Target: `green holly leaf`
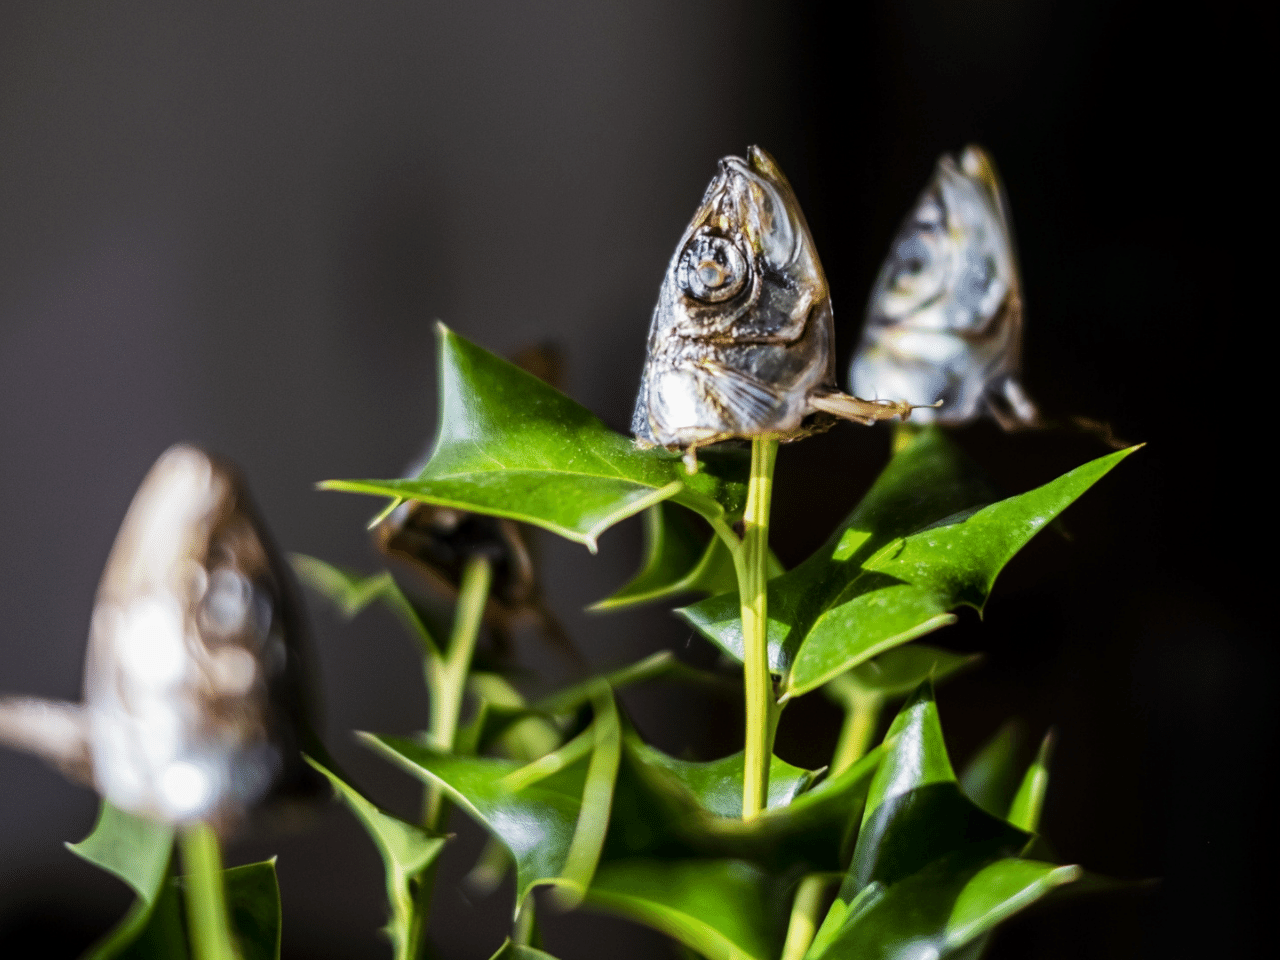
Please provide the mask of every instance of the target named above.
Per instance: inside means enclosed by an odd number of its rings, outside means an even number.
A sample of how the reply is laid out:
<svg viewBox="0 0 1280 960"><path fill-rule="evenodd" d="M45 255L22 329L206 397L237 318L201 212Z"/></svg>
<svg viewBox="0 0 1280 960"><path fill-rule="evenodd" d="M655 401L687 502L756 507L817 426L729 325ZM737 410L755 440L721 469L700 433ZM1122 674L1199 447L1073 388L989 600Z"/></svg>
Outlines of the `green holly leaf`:
<svg viewBox="0 0 1280 960"><path fill-rule="evenodd" d="M85 960L111 960L117 958L141 960L189 960L182 878L172 875L173 828L127 813L103 801L94 829L84 841L66 846L80 857L120 878L133 889L138 898L123 920L85 955ZM230 921L244 960L278 960L280 947L280 905L273 861L226 869L223 874Z"/></svg>
<svg viewBox="0 0 1280 960"><path fill-rule="evenodd" d="M1020 724L1011 720L999 729L995 735L980 748L965 767L959 779L962 790L976 805L993 816L1005 817L1018 787L1016 760L1023 738Z"/></svg>
<svg viewBox="0 0 1280 960"><path fill-rule="evenodd" d="M689 512L667 502L649 508L645 514L646 558L640 572L627 584L609 597L592 605L591 611L612 611L690 593L699 593L709 596L736 589L736 574L731 554L721 539L702 528Z"/></svg>
<svg viewBox="0 0 1280 960"><path fill-rule="evenodd" d="M741 695L741 685L725 677L684 664L671 651L660 651L643 659L580 681L529 704L503 679L493 674L472 673L469 683L472 692L484 705L483 712L477 712L470 725L476 727L471 738L477 748L466 752L483 753L521 724L541 723L545 731L553 731L568 724L581 708L587 705L603 683L616 691L633 685L661 679L682 684L695 685L725 693ZM550 751L559 743L546 745L546 732L538 740L546 746L537 756Z"/></svg>
<svg viewBox="0 0 1280 960"><path fill-rule="evenodd" d="M710 519L740 513L745 499L747 464L741 455L703 457L700 472L688 476L679 457L660 450L639 450L630 438L613 432L585 408L518 367L474 345L440 325L440 425L434 452L418 477L406 479L326 481L321 488L409 499L536 524L595 550L598 536L612 525L668 498Z"/></svg>
<svg viewBox="0 0 1280 960"><path fill-rule="evenodd" d="M87 861L115 875L132 888L140 900L151 902L158 895L171 859L174 835L172 827L124 811L103 800L93 831L82 842L66 844L67 848Z"/></svg>
<svg viewBox="0 0 1280 960"><path fill-rule="evenodd" d="M421 611L401 589L390 572L384 571L370 576L336 567L314 557L294 552L290 557L291 564L300 581L329 602L347 619L352 619L373 603L382 602L401 620L419 642L424 653L437 659L441 654Z"/></svg>
<svg viewBox="0 0 1280 960"><path fill-rule="evenodd" d="M224 871L223 877L226 890L228 912L232 928L244 960L279 960L281 943L281 914L278 881L273 860L236 867Z"/></svg>
<svg viewBox="0 0 1280 960"><path fill-rule="evenodd" d="M570 906L585 892L599 860L609 822L620 755L620 725L611 695L603 688L592 701L596 712L590 728L558 751L524 765L508 760L443 754L414 739L365 734L371 744L423 781L438 784L454 801L504 845L516 863L518 915L531 888L545 884L559 887Z"/></svg>
<svg viewBox="0 0 1280 960"><path fill-rule="evenodd" d="M702 762L678 759L645 744L636 737L628 737L627 745L640 762L674 780L703 811L715 817L737 819L741 818L744 784L744 755L742 751L717 760ZM779 808L787 806L812 785L820 772L800 768L771 756L767 808Z"/></svg>
<svg viewBox="0 0 1280 960"><path fill-rule="evenodd" d="M446 837L432 834L418 826L410 824L382 810L334 773L313 759L307 758L309 763L329 780L335 792L353 812L376 845L383 860L388 900L391 910L387 932L395 948L397 957L408 955L408 947L418 905L414 895L416 884L440 854Z"/></svg>
<svg viewBox="0 0 1280 960"><path fill-rule="evenodd" d="M637 859L604 864L597 873L585 898L588 904L661 931L708 960L772 960L778 956L785 936L788 880L766 872L752 864L734 860L659 860Z"/></svg>
<svg viewBox="0 0 1280 960"><path fill-rule="evenodd" d="M805 958L887 958L900 956L902 944L910 944L923 955L944 956L975 942L1001 921L1060 886L1080 880L1080 868L1020 859L1013 855L1027 844L1029 834L979 808L961 793L946 752L931 686L926 682L896 717L885 741L890 744L872 784L855 851L841 890Z"/></svg>
<svg viewBox="0 0 1280 960"><path fill-rule="evenodd" d="M1051 730L1043 740L1036 757L1025 773L1020 786L1009 807L1007 818L1009 822L1020 829L1034 834L1038 831L1041 812L1047 792L1049 779L1048 765L1053 746L1053 735Z"/></svg>
<svg viewBox="0 0 1280 960"><path fill-rule="evenodd" d="M133 889L137 899L122 921L86 954L86 960L104 960L118 956L141 936L153 917L170 867L174 835L173 828L123 811L103 800L94 829L81 843L67 843L68 849L92 864L116 876ZM166 923L168 936L157 939L155 946L160 956L175 955L172 950L164 953L164 944L176 937L175 949L185 951L181 925L175 930Z"/></svg>
<svg viewBox="0 0 1280 960"><path fill-rule="evenodd" d="M557 960L553 956L541 950L532 947L515 944L509 938L490 960Z"/></svg>
<svg viewBox="0 0 1280 960"><path fill-rule="evenodd" d="M1019 851L1030 837L1002 820L982 811L961 793L947 754L931 685L927 681L898 713L885 738L891 744L871 785L849 875L857 893L872 882L893 883L953 850L958 844L987 857Z"/></svg>
<svg viewBox="0 0 1280 960"><path fill-rule="evenodd" d="M822 548L796 568L768 582L768 641L771 669L782 677L782 699L802 694L876 655L954 621L951 611L963 605L982 610L998 572L1029 540L1136 447L1102 456L1035 490L994 503L975 470L938 429L929 428L893 459L864 499ZM726 593L678 611L683 618L728 653L741 660L743 647L738 596Z"/></svg>
<svg viewBox="0 0 1280 960"><path fill-rule="evenodd" d="M750 822L740 819L742 784L742 754L707 763L677 760L643 744L632 729L623 735L623 753L605 859L635 858L678 849L691 856L749 860L773 870L786 869L798 864L810 870L841 870L844 851L856 827L870 783L883 751L878 748L836 777L814 784L818 772L792 766L776 757L772 759L768 808Z"/></svg>
<svg viewBox="0 0 1280 960"><path fill-rule="evenodd" d="M1080 868L1006 857L986 863L962 851L940 858L892 886L873 884L847 906L839 899L840 910L827 916L843 922L822 926L804 960L901 960L906 943L915 951L912 956L951 957L988 934L996 925L1062 886L1076 882L1084 875Z"/></svg>
<svg viewBox="0 0 1280 960"><path fill-rule="evenodd" d="M927 679L936 683L978 662L981 658L981 654L960 654L924 644L913 644L895 648L862 663L834 679L831 683L854 690L863 695L871 695L886 699L901 697L913 692Z"/></svg>

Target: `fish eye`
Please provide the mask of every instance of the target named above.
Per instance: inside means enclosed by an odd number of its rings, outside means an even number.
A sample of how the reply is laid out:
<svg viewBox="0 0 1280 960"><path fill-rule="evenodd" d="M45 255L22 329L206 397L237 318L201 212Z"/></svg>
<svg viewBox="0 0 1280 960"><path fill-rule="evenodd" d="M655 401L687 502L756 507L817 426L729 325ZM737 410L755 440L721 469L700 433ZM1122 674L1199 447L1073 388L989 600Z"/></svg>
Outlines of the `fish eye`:
<svg viewBox="0 0 1280 960"><path fill-rule="evenodd" d="M932 265L931 251L921 236L916 235L900 245L896 253L896 262L891 281L893 287L903 289L920 278Z"/></svg>
<svg viewBox="0 0 1280 960"><path fill-rule="evenodd" d="M687 295L704 303L719 303L736 295L745 285L748 275L747 260L736 245L726 238L707 234L694 237L682 255L677 272L677 281Z"/></svg>

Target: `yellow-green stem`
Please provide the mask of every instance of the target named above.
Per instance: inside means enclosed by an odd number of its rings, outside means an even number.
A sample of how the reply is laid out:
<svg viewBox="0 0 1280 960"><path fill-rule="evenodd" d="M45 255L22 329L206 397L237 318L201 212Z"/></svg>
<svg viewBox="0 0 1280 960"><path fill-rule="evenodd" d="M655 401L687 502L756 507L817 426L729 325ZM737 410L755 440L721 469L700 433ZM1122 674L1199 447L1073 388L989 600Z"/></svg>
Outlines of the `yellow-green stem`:
<svg viewBox="0 0 1280 960"><path fill-rule="evenodd" d="M511 939L517 946L530 946L536 937L537 931L536 904L530 892L521 906L514 925Z"/></svg>
<svg viewBox="0 0 1280 960"><path fill-rule="evenodd" d="M828 776L833 777L847 769L866 754L877 727L884 702L884 698L878 694L859 690L851 690L845 694L846 714Z"/></svg>
<svg viewBox="0 0 1280 960"><path fill-rule="evenodd" d="M431 744L438 750L449 752L454 749L468 674L492 581L492 568L488 559L479 556L469 559L463 570L449 645L443 657L426 665L430 699L430 721L428 733ZM404 950L405 960L413 960L424 955L426 947L426 931L438 858L417 878L415 894L417 908L413 915ZM422 823L427 830L438 833L443 829L448 810L443 793L436 784L427 786L424 798Z"/></svg>
<svg viewBox="0 0 1280 960"><path fill-rule="evenodd" d="M455 743L467 678L492 580L492 568L488 559L481 555L469 559L463 570L449 645L435 675L431 691L429 736L432 745L440 751L451 751ZM433 785L426 790L423 823L430 831L442 828L443 797L438 787Z"/></svg>
<svg viewBox="0 0 1280 960"><path fill-rule="evenodd" d="M768 777L778 709L769 667L767 641L768 528L773 474L778 444L775 437L757 437L752 440L751 467L744 520L741 552L735 558L739 586L744 653L745 719L743 818L749 820L761 813L767 805Z"/></svg>
<svg viewBox="0 0 1280 960"><path fill-rule="evenodd" d="M780 960L802 960L813 940L817 926L817 914L822 902L823 892L830 880L828 875L816 874L805 877L798 887L793 906L786 938Z"/></svg>
<svg viewBox="0 0 1280 960"><path fill-rule="evenodd" d="M210 826L201 823L183 830L179 839L186 883L185 896L193 960L238 960L239 955L230 926L223 881L221 852L217 836Z"/></svg>
<svg viewBox="0 0 1280 960"><path fill-rule="evenodd" d="M897 454L907 447L919 434L923 428L919 424L899 421L893 424L892 443L891 450L892 454Z"/></svg>

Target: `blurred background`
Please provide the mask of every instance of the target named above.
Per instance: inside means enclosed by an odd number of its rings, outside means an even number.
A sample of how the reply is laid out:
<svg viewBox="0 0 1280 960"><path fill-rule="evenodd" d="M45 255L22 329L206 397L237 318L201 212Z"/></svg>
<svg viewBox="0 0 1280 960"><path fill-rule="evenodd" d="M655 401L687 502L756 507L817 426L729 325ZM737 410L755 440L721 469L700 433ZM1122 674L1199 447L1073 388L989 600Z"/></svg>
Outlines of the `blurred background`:
<svg viewBox="0 0 1280 960"><path fill-rule="evenodd" d="M501 354L551 339L567 357L566 392L625 431L660 277L719 157L759 143L776 156L805 208L832 286L843 370L886 245L942 152L981 142L1003 170L1020 244L1028 308L1024 383L1051 417L1088 416L1147 446L1066 514L1071 540L1046 534L1005 571L982 623L970 614L932 641L989 655L980 668L942 688L939 703L957 763L1010 716L1021 716L1033 741L1051 724L1059 736L1045 826L1063 858L1120 878L1164 878L1157 890L1033 911L1000 935L995 957L1242 956L1260 929L1269 839L1259 831L1276 722L1265 683L1276 657L1263 617L1268 475L1243 430L1268 412L1253 391L1266 356L1251 292L1265 251L1243 228L1264 220L1261 159L1236 111L1254 88L1246 39L1263 31L1223 9L1182 21L1133 3L978 0L876 2L834 12L775 2L248 4L193 8L147 0L98 5L8 0L0 9L0 679L0 690L75 699L97 576L136 485L159 453L176 440L196 441L239 462L282 547L372 571L378 562L362 528L377 502L312 489L324 477L395 476L430 443L435 421L433 319ZM63 850L90 830L97 800L31 758L0 751L0 956L74 957L126 909L125 888ZM373 846L336 806L300 832L249 837L229 852L234 863L279 853L287 957L382 958L383 887ZM408 814L417 787L354 744L350 729L408 733L424 724L425 704L412 644L376 612L346 626L312 602L329 745L382 803ZM705 664L711 651L662 609L599 618L580 611L624 582L639 561L639 522L608 532L598 554L540 535L548 598L593 663L612 665L667 647ZM785 563L798 563L852 505L888 457L887 432L847 427L781 451L775 545ZM487 958L503 938L511 892L473 900L455 886L481 839L460 817L433 924L442 958ZM1025 490L1105 450L1095 439L1067 432L1006 437L980 425L959 441L1009 491ZM736 748L740 722L722 706L640 694L627 705L658 744L708 757ZM579 914L547 920L547 948L563 958L674 956L659 937L619 922ZM835 712L815 695L788 710L778 751L794 763L821 764L835 737ZM555 667L555 656L530 642L526 662Z"/></svg>

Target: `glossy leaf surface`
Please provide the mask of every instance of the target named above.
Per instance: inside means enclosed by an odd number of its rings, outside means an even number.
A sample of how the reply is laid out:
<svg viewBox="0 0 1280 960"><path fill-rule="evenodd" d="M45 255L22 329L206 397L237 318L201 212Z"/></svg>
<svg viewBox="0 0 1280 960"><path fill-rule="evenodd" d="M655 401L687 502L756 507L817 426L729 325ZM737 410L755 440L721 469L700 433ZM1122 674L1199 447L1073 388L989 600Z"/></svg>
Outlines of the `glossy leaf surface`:
<svg viewBox="0 0 1280 960"><path fill-rule="evenodd" d="M736 577L731 554L721 539L698 527L697 521L686 511L669 502L650 507L645 513L646 555L642 569L630 582L609 597L594 604L589 609L596 611L610 611L690 593L699 593L709 596L736 589Z"/></svg>
<svg viewBox="0 0 1280 960"><path fill-rule="evenodd" d="M963 455L937 429L927 429L893 459L863 500L821 549L793 570L768 582L768 640L771 669L782 676L782 696L800 695L876 655L955 620L952 610L965 605L982 610L998 572L1031 538L1136 447L1096 459L1033 491L989 504L989 489ZM683 618L732 656L742 659L742 639L737 594L725 594L679 610Z"/></svg>
<svg viewBox="0 0 1280 960"><path fill-rule="evenodd" d="M750 822L739 818L742 784L741 753L706 764L677 760L641 743L632 730L623 737L624 752L605 857L624 858L674 851L703 857L746 859L776 870L799 864L814 870L842 869L842 852L856 825L882 750L877 749L837 777L811 785L817 772L800 769L774 757L771 768L769 807Z"/></svg>
<svg viewBox="0 0 1280 960"><path fill-rule="evenodd" d="M923 644L913 644L892 649L860 664L837 678L865 693L874 694L887 699L905 696L913 692L926 680L932 680L935 684L974 664L980 659L980 655L966 655Z"/></svg>
<svg viewBox="0 0 1280 960"><path fill-rule="evenodd" d="M1029 836L979 809L961 793L947 755L931 685L925 683L897 715L885 739L891 743L870 787L866 808L849 874L856 892L874 882L892 884L954 850L958 846L983 857L1012 854L1023 847Z"/></svg>
<svg viewBox="0 0 1280 960"><path fill-rule="evenodd" d="M440 325L440 424L434 452L419 476L411 479L327 481L324 488L414 500L532 523L594 549L598 536L612 525L668 498L710 518L740 512L745 498L746 464L740 456L705 456L699 473L687 476L680 458L658 450L640 451L630 438L612 431L586 409L527 372L469 342Z"/></svg>
<svg viewBox="0 0 1280 960"><path fill-rule="evenodd" d="M423 781L439 783L455 802L505 845L515 861L517 870L517 909L534 885L552 882L562 875L581 806L581 795L585 780L585 763L580 763L558 775L518 791L507 789L501 781L523 767L516 761L486 758L458 757L438 752L412 739L371 735L369 740Z"/></svg>
<svg viewBox="0 0 1280 960"><path fill-rule="evenodd" d="M777 956L785 935L786 883L750 864L732 860L638 860L608 863L599 870L587 894L587 903L662 931L709 960L772 960Z"/></svg>
<svg viewBox="0 0 1280 960"><path fill-rule="evenodd" d="M629 740L629 746L642 762L673 778L694 800L700 809L714 816L735 819L741 817L744 775L744 756L741 751L718 760L702 762L677 759L644 744L637 738ZM766 808L773 809L786 807L812 785L819 772L799 768L773 756L770 765L769 786Z"/></svg>
<svg viewBox="0 0 1280 960"><path fill-rule="evenodd" d="M847 909L842 926L822 927L805 960L914 960L919 957L949 957L989 932L999 923L1065 884L1075 882L1082 874L1080 868L1012 858L976 863L961 851L939 859L892 886L873 885Z"/></svg>
<svg viewBox="0 0 1280 960"><path fill-rule="evenodd" d="M413 885L440 854L445 842L445 837L432 835L419 826L410 824L382 810L363 796L360 792L316 761L308 761L328 779L335 792L352 811L364 827L377 847L383 861L391 919L387 929L398 955L402 955L411 936L411 927L417 907Z"/></svg>
<svg viewBox="0 0 1280 960"><path fill-rule="evenodd" d="M1004 821L981 810L961 793L947 756L931 687L926 683L903 708L889 730L887 753L873 780L853 859L841 890L807 954L808 958L894 958L947 955L976 941L1004 919L1053 890L1081 878L1080 869L1016 858L1030 836Z"/></svg>
<svg viewBox="0 0 1280 960"><path fill-rule="evenodd" d="M517 876L517 913L532 887L546 883L564 888L569 898L582 895L596 867L609 823L620 750L617 714L601 705L587 735L591 746L561 765L554 754L526 765L507 760L450 755L435 751L418 741L406 738L368 735L368 741L419 778L439 784L458 805L503 843L515 861Z"/></svg>
<svg viewBox="0 0 1280 960"><path fill-rule="evenodd" d="M1053 736L1051 731L1043 740L1036 757L1025 773L1018 790L1010 804L1007 816L1008 821L1020 829L1033 833L1038 831L1040 818L1049 783L1049 761L1053 746Z"/></svg>

